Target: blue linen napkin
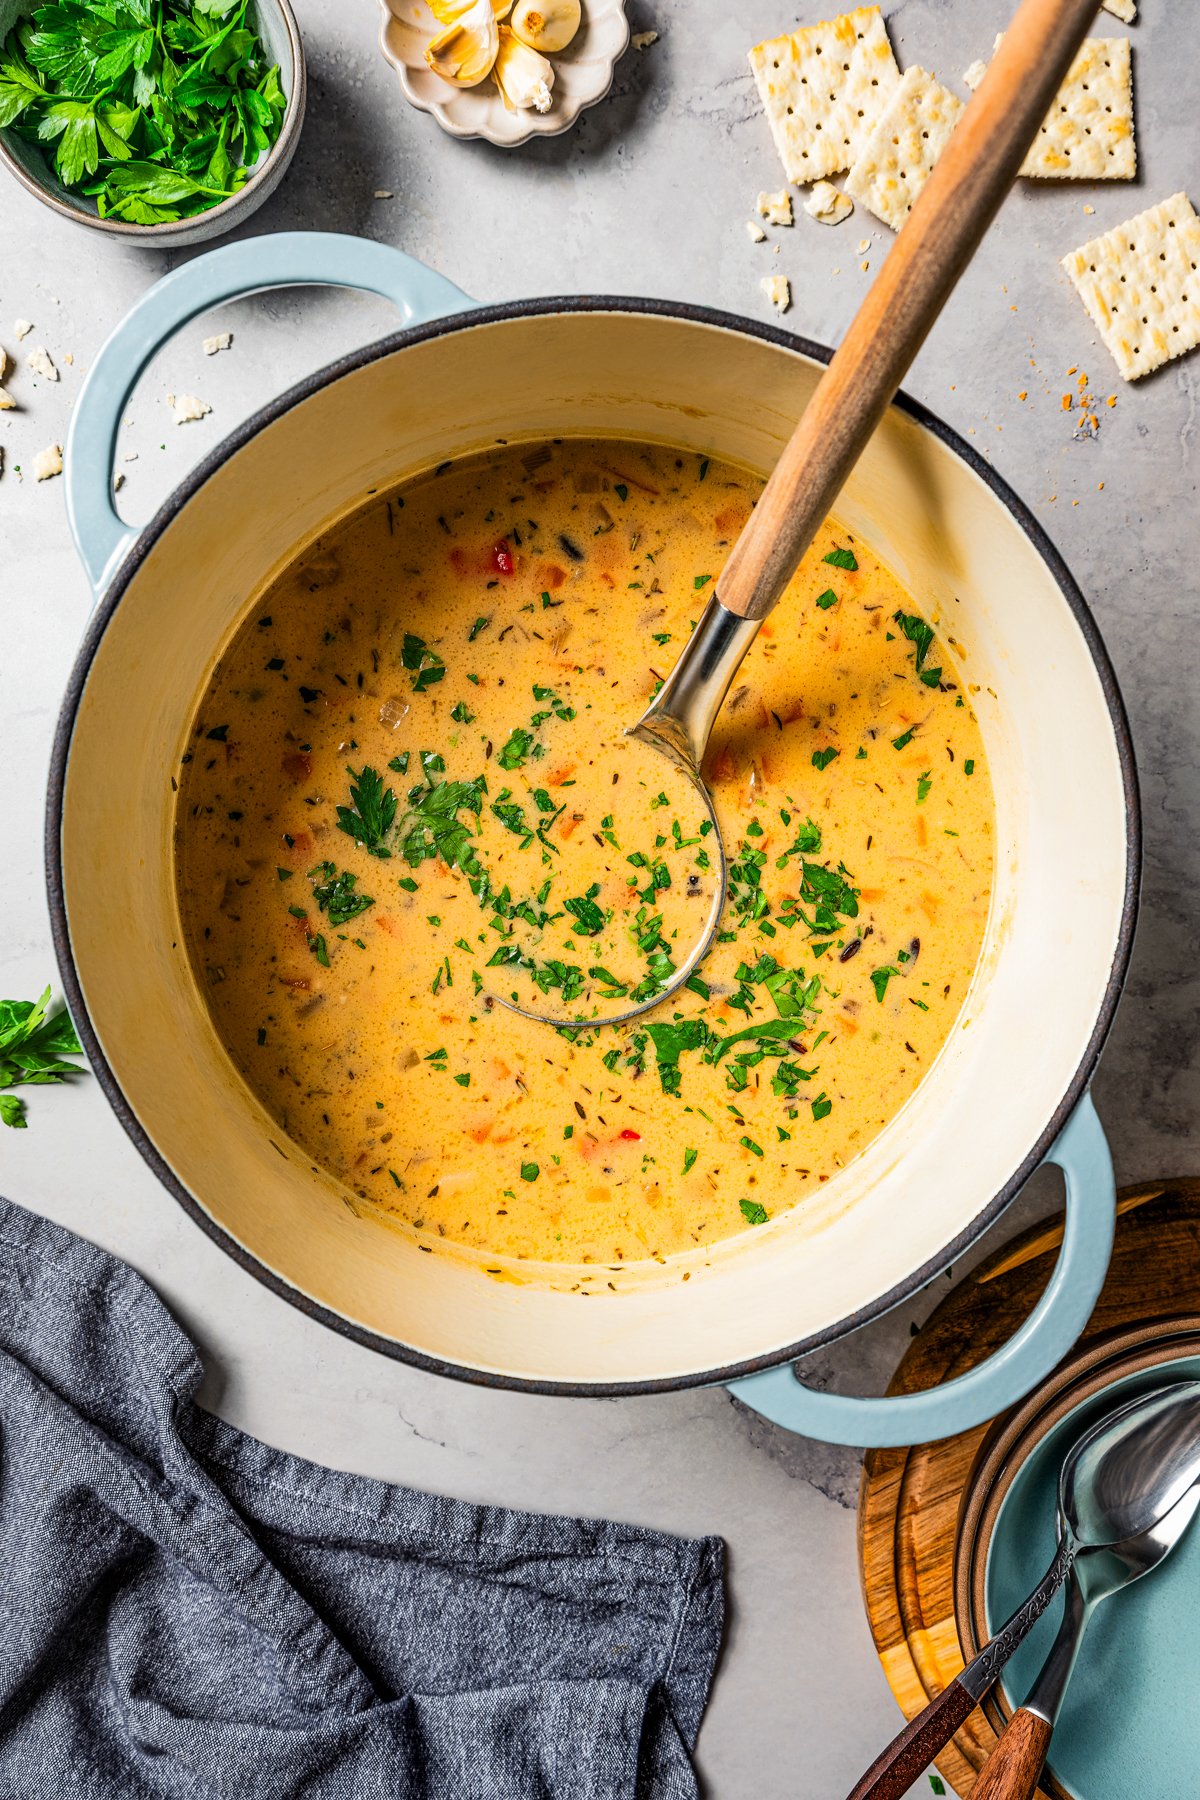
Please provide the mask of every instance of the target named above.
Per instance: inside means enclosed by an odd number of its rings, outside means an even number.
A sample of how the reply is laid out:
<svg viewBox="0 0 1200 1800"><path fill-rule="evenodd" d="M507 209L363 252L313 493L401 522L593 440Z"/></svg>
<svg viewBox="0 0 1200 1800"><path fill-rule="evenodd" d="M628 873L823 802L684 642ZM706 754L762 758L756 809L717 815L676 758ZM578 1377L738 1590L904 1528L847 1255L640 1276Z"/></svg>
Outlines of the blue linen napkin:
<svg viewBox="0 0 1200 1800"><path fill-rule="evenodd" d="M73 1800L98 1796L282 1800L535 1800L692 1800L699 1793L690 1761L721 1640L723 1546L715 1537L688 1542L637 1528L474 1506L319 1467L246 1436L194 1404L202 1370L195 1350L155 1294L131 1268L61 1228L0 1199L0 1793L8 1800Z"/></svg>

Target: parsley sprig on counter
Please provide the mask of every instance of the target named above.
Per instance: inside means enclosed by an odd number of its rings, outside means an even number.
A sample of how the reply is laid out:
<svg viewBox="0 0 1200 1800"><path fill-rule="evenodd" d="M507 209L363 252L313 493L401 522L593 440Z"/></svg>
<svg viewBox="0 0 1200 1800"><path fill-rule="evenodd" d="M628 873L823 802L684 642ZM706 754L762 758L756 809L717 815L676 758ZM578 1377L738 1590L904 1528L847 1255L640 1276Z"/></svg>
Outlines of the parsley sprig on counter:
<svg viewBox="0 0 1200 1800"><path fill-rule="evenodd" d="M99 215L151 226L201 213L237 192L278 136L286 106L277 66L269 66L262 44L248 17L248 0L61 0L38 7L10 31L0 51L0 125L45 148L62 183L95 199Z"/></svg>
<svg viewBox="0 0 1200 1800"><path fill-rule="evenodd" d="M51 991L48 987L36 1002L0 1000L0 1089L9 1090L17 1086L56 1084L84 1071L80 1065L66 1059L83 1053L71 1019L65 1011L47 1018ZM0 1093L0 1123L19 1130L26 1127L24 1101L7 1091Z"/></svg>

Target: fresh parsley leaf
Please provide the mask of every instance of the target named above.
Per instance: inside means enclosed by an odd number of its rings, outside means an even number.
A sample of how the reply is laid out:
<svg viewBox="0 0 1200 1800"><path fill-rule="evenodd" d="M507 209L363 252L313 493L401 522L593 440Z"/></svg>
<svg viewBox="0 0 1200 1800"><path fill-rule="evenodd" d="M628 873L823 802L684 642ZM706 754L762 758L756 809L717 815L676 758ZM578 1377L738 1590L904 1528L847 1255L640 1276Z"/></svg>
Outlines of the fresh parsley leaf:
<svg viewBox="0 0 1200 1800"><path fill-rule="evenodd" d="M594 899L601 891L599 882L593 882L584 895L568 898L564 903L566 911L571 914L575 922L571 929L579 935L595 936L604 928L605 915Z"/></svg>
<svg viewBox="0 0 1200 1800"><path fill-rule="evenodd" d="M811 758L812 766L822 771L839 755L839 751L833 747L826 747L813 753Z"/></svg>
<svg viewBox="0 0 1200 1800"><path fill-rule="evenodd" d="M914 645L915 657L915 668L919 672L923 669L926 658L934 642L935 634L927 622L918 615L905 613L899 610L893 614L893 620L899 627L904 636Z"/></svg>
<svg viewBox="0 0 1200 1800"><path fill-rule="evenodd" d="M498 764L507 770L519 768L524 764L533 746L533 733L525 728L517 727L512 730L508 739L497 755Z"/></svg>
<svg viewBox="0 0 1200 1800"><path fill-rule="evenodd" d="M8 1090L18 1086L57 1084L86 1071L70 1058L83 1054L73 1023L65 1011L48 1017L51 990L47 988L36 1002L0 1000L0 1089ZM6 1094L0 1097L0 1124L22 1130L26 1125L23 1101Z"/></svg>
<svg viewBox="0 0 1200 1800"><path fill-rule="evenodd" d="M836 605L838 597L832 589L827 589L818 596L815 603L820 610L827 610Z"/></svg>
<svg viewBox="0 0 1200 1800"><path fill-rule="evenodd" d="M826 554L822 560L826 563L850 571L856 571L859 566L853 552L847 548L837 547Z"/></svg>
<svg viewBox="0 0 1200 1800"><path fill-rule="evenodd" d="M328 915L331 926L340 926L358 916L375 904L373 897L355 892L357 879L353 873L344 870L339 876L335 863L326 861L309 871L309 879L314 881L313 896L320 910Z"/></svg>
<svg viewBox="0 0 1200 1800"><path fill-rule="evenodd" d="M915 727L910 727L903 733L892 741L893 748L898 751L904 749L912 739L915 731Z"/></svg>
<svg viewBox="0 0 1200 1800"><path fill-rule="evenodd" d="M890 979L898 974L898 968L888 965L875 970L871 974L870 979L878 1002L883 1002Z"/></svg>
<svg viewBox="0 0 1200 1800"><path fill-rule="evenodd" d="M933 784L931 771L926 770L919 776L917 786L917 805L925 802Z"/></svg>
<svg viewBox="0 0 1200 1800"><path fill-rule="evenodd" d="M744 1198L739 1200L739 1208L747 1222L752 1225L758 1225L768 1222L770 1216L765 1207L759 1202Z"/></svg>
<svg viewBox="0 0 1200 1800"><path fill-rule="evenodd" d="M339 828L373 854L390 855L383 847L383 839L395 820L398 802L393 791L385 786L383 779L376 770L365 765L359 773L349 768L351 805L337 807L337 823Z"/></svg>

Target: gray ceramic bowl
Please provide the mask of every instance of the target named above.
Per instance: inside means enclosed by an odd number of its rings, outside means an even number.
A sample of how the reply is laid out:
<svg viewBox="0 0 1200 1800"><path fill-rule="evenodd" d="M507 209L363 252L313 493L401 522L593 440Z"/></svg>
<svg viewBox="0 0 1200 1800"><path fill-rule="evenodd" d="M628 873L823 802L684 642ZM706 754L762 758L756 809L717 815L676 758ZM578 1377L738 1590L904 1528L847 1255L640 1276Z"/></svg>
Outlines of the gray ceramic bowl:
<svg viewBox="0 0 1200 1800"><path fill-rule="evenodd" d="M278 138L238 194L191 218L154 226L100 218L92 200L61 185L46 153L11 130L0 130L0 161L25 189L58 215L128 243L156 249L170 249L208 241L243 223L276 188L291 162L300 134L306 101L306 72L301 36L289 0L252 0L250 13L272 61L280 67L280 81L288 103ZM33 9L33 0L0 0L0 43L15 23Z"/></svg>

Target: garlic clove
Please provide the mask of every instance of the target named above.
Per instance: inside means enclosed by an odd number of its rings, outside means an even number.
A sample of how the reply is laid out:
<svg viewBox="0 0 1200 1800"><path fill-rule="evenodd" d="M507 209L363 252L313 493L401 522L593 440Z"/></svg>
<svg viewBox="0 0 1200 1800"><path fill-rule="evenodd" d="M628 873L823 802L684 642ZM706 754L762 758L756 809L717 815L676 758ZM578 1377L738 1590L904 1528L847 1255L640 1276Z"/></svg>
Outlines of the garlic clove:
<svg viewBox="0 0 1200 1800"><path fill-rule="evenodd" d="M432 71L451 84L466 88L476 86L485 80L495 64L499 47L499 32L491 0L473 0L456 22L430 42L425 51L425 60Z"/></svg>
<svg viewBox="0 0 1200 1800"><path fill-rule="evenodd" d="M512 15L511 28L522 43L539 52L554 54L566 48L578 31L581 20L581 0L518 0Z"/></svg>
<svg viewBox="0 0 1200 1800"><path fill-rule="evenodd" d="M436 20L444 26L456 24L477 4L477 0L428 0L429 7ZM491 0L493 14L497 21L504 19L511 9L512 0Z"/></svg>
<svg viewBox="0 0 1200 1800"><path fill-rule="evenodd" d="M548 113L552 104L552 89L555 77L553 68L546 58L520 40L508 26L499 26L499 47L492 73L506 108L510 111L531 109L539 113Z"/></svg>

